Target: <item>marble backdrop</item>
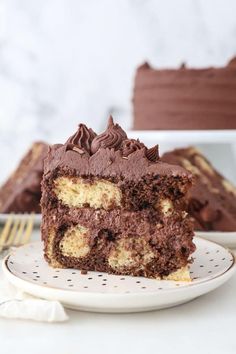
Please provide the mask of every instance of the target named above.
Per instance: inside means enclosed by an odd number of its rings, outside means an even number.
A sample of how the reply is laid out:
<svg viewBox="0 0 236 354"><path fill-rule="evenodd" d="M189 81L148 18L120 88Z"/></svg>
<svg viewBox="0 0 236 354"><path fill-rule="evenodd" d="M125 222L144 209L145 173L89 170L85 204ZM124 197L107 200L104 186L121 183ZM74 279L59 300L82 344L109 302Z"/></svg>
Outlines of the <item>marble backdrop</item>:
<svg viewBox="0 0 236 354"><path fill-rule="evenodd" d="M86 122L99 130L104 128L108 114L113 113L116 119L127 128L132 124L131 98L134 74L136 66L147 59L154 65L159 67L170 66L177 67L183 61L192 66L223 65L236 53L236 0L118 0L42 0L38 1L28 0L1 0L0 5L0 179L1 182L13 168L21 155L33 140L42 139L51 142L62 142L73 132L80 121Z"/></svg>

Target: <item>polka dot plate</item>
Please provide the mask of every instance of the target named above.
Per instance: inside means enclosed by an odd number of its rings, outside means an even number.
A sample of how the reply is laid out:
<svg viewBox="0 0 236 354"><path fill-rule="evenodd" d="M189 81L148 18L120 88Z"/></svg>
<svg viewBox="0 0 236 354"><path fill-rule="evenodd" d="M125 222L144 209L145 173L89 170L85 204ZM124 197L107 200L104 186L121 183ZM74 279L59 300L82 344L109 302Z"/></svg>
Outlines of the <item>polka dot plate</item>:
<svg viewBox="0 0 236 354"><path fill-rule="evenodd" d="M43 244L40 242L35 242L16 249L3 260L3 270L5 275L12 284L32 295L47 299L56 299L63 303L66 307L87 311L106 312L138 312L159 309L174 306L188 301L215 289L229 279L233 274L236 268L234 258L231 252L219 245L200 238L195 238L194 242L198 248L193 255L193 262L190 267L190 271L192 282L179 282L163 280L148 279L141 277L119 276L96 272L87 272L87 274L81 274L81 271L72 269L54 269L48 266L43 257Z"/></svg>

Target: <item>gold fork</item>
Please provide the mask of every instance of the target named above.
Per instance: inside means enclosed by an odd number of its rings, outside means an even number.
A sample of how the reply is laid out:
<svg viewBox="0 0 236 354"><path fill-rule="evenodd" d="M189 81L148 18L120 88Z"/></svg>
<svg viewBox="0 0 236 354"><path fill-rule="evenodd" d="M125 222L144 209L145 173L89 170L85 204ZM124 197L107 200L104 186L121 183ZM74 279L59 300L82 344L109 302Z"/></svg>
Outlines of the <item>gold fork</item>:
<svg viewBox="0 0 236 354"><path fill-rule="evenodd" d="M16 247L27 243L30 239L32 233L34 222L34 213L33 213L28 216L24 215L26 217L22 218L17 217L17 215L11 214L8 218L0 235L0 252L10 247L14 246Z"/></svg>

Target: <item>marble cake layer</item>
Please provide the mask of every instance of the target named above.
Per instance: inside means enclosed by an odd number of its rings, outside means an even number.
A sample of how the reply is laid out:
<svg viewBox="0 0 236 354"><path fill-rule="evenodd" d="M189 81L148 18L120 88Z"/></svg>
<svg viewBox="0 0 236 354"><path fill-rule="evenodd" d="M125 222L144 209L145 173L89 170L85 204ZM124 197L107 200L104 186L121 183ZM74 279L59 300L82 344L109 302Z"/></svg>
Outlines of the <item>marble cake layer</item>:
<svg viewBox="0 0 236 354"><path fill-rule="evenodd" d="M226 67L220 68L192 69L187 68L183 65L180 69L161 69L157 70L151 67L146 63L137 69L135 80L133 98L134 129L143 130L160 129L158 130L205 129L236 129L236 58L233 58Z"/></svg>
<svg viewBox="0 0 236 354"><path fill-rule="evenodd" d="M43 174L43 160L45 157L48 149L48 145L42 142L35 142L20 162L17 168L0 189L0 213L8 213L13 212L17 213L32 212L40 213L41 209L40 207L41 191L41 182Z"/></svg>
<svg viewBox="0 0 236 354"><path fill-rule="evenodd" d="M156 217L155 212L144 211L132 212L123 212L119 209L114 209L109 212L102 210L94 210L90 208L75 209L69 211L61 207L61 213L49 212L44 221L43 235L46 235L45 244L45 250L46 258L51 265L55 267L61 266L89 270L103 271L116 274L137 275L149 277L165 277L181 269L176 280L189 280L189 274L187 270L188 258L194 249L192 244L189 240L192 236L192 225L188 218L183 219L181 214L174 213L170 216ZM52 223L52 217L57 217L58 223Z"/></svg>
<svg viewBox="0 0 236 354"><path fill-rule="evenodd" d="M103 271L116 274L139 275L156 278L161 277L175 278L177 280L189 280L188 264L195 247L192 241L193 233L192 223L184 209L185 205L184 198L192 183L192 175L182 168L160 162L157 147L148 149L139 141L128 139L124 131L110 120L107 130L102 134L97 136L84 125L80 125L78 132L63 145L57 145L52 147L45 161L44 177L42 187L42 207L43 215L42 234L45 245L45 256L50 265L57 267L70 267L85 270Z"/></svg>
<svg viewBox="0 0 236 354"><path fill-rule="evenodd" d="M179 164L181 166L192 172L195 177L195 183L188 193L188 211L195 221L195 228L199 230L233 231L236 231L236 187L219 173L205 157L195 148L191 147L184 149L177 149L163 155L162 160L169 163Z"/></svg>

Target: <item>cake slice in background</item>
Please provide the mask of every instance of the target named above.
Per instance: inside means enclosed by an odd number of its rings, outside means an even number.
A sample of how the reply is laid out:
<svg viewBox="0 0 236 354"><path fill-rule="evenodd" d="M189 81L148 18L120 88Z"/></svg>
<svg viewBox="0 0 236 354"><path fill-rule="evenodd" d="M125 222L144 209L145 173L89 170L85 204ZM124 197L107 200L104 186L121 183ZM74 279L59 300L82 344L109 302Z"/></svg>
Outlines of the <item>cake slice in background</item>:
<svg viewBox="0 0 236 354"><path fill-rule="evenodd" d="M163 155L162 160L168 163L177 164L184 167L196 176L196 180L188 195L188 211L195 221L195 228L198 230L234 231L236 231L236 187L234 186L216 170L214 168L210 162L202 155L200 151L193 147L182 149L178 149L168 152Z"/></svg>
<svg viewBox="0 0 236 354"><path fill-rule="evenodd" d="M139 67L136 72L133 97L133 109L134 121L133 128L137 130L177 130L222 129L236 129L236 62L235 58L230 61L226 67L197 69L187 68L184 64L178 69L155 69L146 63Z"/></svg>
<svg viewBox="0 0 236 354"><path fill-rule="evenodd" d="M42 186L42 235L45 247L45 259L54 267L65 267L119 274L178 280L190 280L188 265L195 247L192 241L193 235L193 224L184 209L184 198L192 183L192 174L181 167L170 165L159 160L158 146L148 149L139 140L129 139L121 127L110 118L106 131L98 135L81 123L77 132L63 145L56 145L52 146L45 161L44 175Z"/></svg>
<svg viewBox="0 0 236 354"><path fill-rule="evenodd" d="M17 213L27 213L31 212L40 213L41 209L40 207L41 189L41 181L43 173L43 161L46 155L48 148L48 144L41 142L35 142L23 158L14 172L2 186L0 189L0 213L8 213L12 212Z"/></svg>

